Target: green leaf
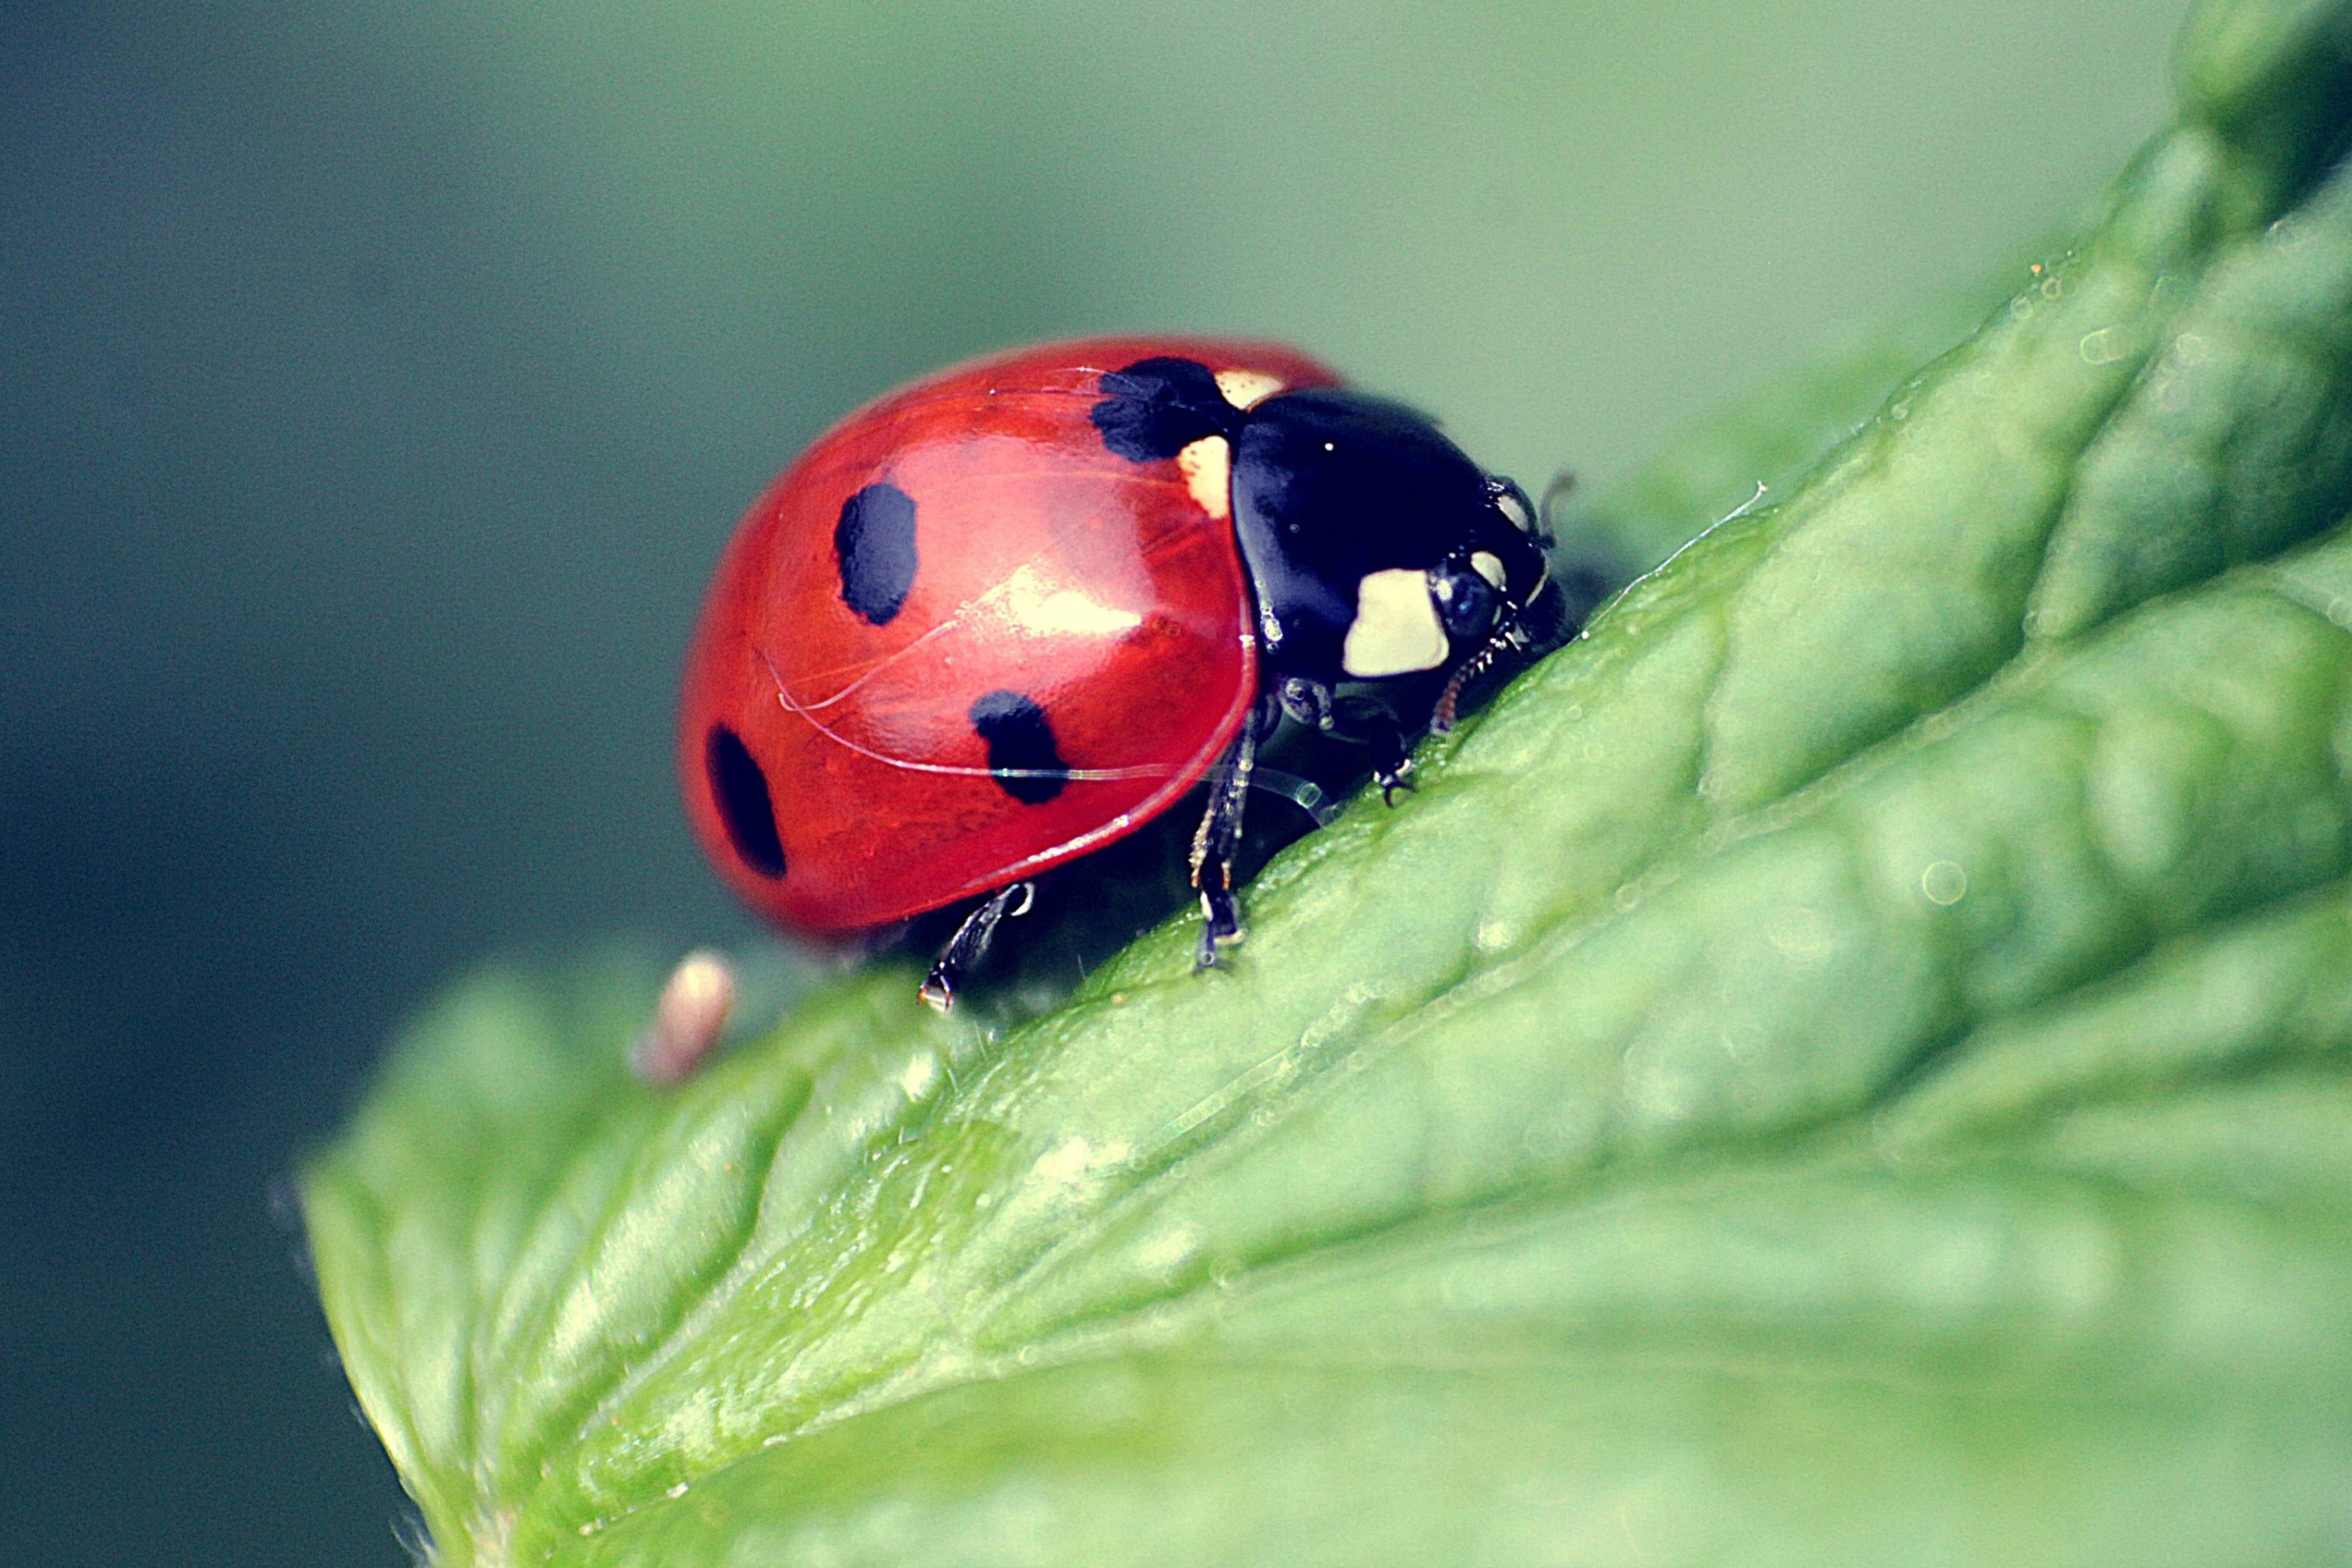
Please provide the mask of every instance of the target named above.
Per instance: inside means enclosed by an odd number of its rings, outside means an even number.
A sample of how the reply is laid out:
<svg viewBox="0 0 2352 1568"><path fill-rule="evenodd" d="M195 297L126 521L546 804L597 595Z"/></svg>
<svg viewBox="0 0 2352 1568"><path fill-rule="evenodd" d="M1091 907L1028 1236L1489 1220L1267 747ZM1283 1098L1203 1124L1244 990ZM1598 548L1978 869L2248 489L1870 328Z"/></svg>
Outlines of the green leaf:
<svg viewBox="0 0 2352 1568"><path fill-rule="evenodd" d="M613 970L478 980L415 1029L348 1134L307 1166L303 1192L326 1309L355 1386L450 1564L1802 1563L2274 1563L2343 1560L2352 1437L2352 175L2332 168L2352 109L2352 4L2243 0L2204 7L2183 34L2181 118L2121 178L2102 224L1792 485L1704 534L1423 761L1423 789L1392 811L1371 799L1276 859L1250 889L1251 939L1229 970L1193 976L1188 921L1146 937L1055 1011L1000 1037L926 1014L897 966L815 989L780 1027L669 1092L633 1082L623 1059L652 978ZM1631 537L1668 541L1693 491L1670 479L1614 502ZM1755 419L1754 467L1785 467L1787 407Z"/></svg>

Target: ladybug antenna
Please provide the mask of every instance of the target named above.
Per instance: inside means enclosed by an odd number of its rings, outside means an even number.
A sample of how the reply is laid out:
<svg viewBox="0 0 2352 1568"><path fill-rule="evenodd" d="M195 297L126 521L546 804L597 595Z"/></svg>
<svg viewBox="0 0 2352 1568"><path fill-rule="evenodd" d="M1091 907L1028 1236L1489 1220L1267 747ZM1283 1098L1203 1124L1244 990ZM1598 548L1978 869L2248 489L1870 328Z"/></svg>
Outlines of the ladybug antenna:
<svg viewBox="0 0 2352 1568"><path fill-rule="evenodd" d="M1538 542L1547 551L1556 543L1558 532L1554 521L1559 503L1572 492L1576 484L1575 475L1570 470L1563 469L1556 473L1545 489L1538 501L1537 517Z"/></svg>

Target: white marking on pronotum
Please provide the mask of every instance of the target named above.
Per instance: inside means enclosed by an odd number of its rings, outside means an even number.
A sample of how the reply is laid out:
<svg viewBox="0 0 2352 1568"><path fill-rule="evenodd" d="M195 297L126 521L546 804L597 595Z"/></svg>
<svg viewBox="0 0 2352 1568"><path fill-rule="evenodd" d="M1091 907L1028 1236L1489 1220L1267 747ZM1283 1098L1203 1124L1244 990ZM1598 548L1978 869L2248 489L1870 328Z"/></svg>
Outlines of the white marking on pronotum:
<svg viewBox="0 0 2352 1568"><path fill-rule="evenodd" d="M1262 372L1241 368L1233 368L1215 373L1214 378L1222 395L1236 408L1246 410L1283 389L1285 384L1280 378Z"/></svg>
<svg viewBox="0 0 2352 1568"><path fill-rule="evenodd" d="M1507 519L1523 532L1533 532L1535 520L1514 494L1505 489L1495 496L1496 504Z"/></svg>
<svg viewBox="0 0 2352 1568"><path fill-rule="evenodd" d="M1346 635L1342 651L1342 668L1353 678L1370 679L1431 669L1444 664L1451 647L1430 594L1427 574L1418 569L1398 568L1370 573L1360 580L1358 612Z"/></svg>
<svg viewBox="0 0 2352 1568"><path fill-rule="evenodd" d="M1192 500L1212 518L1222 522L1231 518L1231 447L1224 437L1213 435L1202 437L1179 449L1176 459Z"/></svg>

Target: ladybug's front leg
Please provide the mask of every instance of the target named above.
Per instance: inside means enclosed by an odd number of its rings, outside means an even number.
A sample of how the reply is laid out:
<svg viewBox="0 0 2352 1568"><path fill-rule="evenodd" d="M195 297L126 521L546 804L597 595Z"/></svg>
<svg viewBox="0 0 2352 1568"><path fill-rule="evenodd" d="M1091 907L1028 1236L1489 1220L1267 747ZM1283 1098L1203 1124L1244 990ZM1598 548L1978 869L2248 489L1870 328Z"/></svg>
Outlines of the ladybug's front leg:
<svg viewBox="0 0 2352 1568"><path fill-rule="evenodd" d="M1413 763L1402 731L1393 719L1384 715L1364 727L1362 738L1371 750L1371 778L1381 791L1384 804L1393 806L1395 792L1402 788L1409 791L1416 788L1412 779Z"/></svg>
<svg viewBox="0 0 2352 1568"><path fill-rule="evenodd" d="M1357 697L1341 701L1328 682L1295 675L1284 678L1277 693L1280 710L1297 721L1340 741L1370 747L1372 780L1381 790L1385 803L1392 805L1395 791L1412 788L1412 762L1401 726L1387 707Z"/></svg>

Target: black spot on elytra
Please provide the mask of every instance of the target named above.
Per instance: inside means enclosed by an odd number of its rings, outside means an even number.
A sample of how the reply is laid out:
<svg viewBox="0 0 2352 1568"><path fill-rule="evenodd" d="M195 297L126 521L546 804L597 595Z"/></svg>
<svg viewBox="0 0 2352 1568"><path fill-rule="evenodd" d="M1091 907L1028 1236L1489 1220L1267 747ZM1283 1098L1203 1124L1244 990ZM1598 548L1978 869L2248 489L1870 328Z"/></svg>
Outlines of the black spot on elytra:
<svg viewBox="0 0 2352 1568"><path fill-rule="evenodd" d="M1065 787L1068 767L1060 755L1055 735L1044 710L1031 699L1008 690L993 690L979 698L970 709L970 721L987 747L988 766L996 782L1010 796L1025 805L1041 805L1056 797Z"/></svg>
<svg viewBox="0 0 2352 1568"><path fill-rule="evenodd" d="M1111 453L1138 462L1170 458L1193 441L1211 435L1230 435L1242 416L1217 387L1213 374L1199 363L1171 356L1146 359L1099 377L1105 398L1092 406L1089 416Z"/></svg>
<svg viewBox="0 0 2352 1568"><path fill-rule="evenodd" d="M912 585L917 567L915 501L905 492L887 483L875 483L859 489L843 504L834 535L843 600L859 617L875 626L886 625L899 612Z"/></svg>
<svg viewBox="0 0 2352 1568"><path fill-rule="evenodd" d="M706 747L706 765L712 793L731 843L741 858L754 872L772 880L785 876L786 861L776 824L770 790L763 773L740 738L730 729L721 724L711 729Z"/></svg>

